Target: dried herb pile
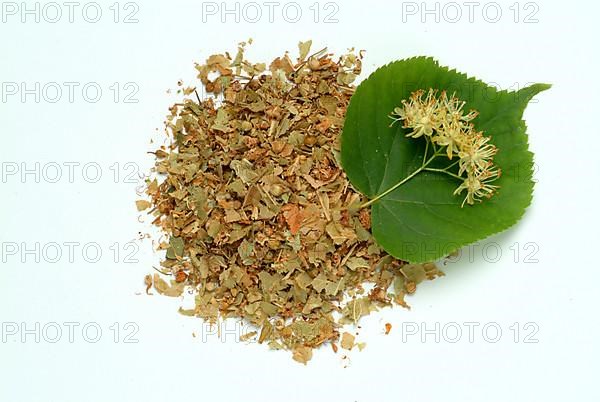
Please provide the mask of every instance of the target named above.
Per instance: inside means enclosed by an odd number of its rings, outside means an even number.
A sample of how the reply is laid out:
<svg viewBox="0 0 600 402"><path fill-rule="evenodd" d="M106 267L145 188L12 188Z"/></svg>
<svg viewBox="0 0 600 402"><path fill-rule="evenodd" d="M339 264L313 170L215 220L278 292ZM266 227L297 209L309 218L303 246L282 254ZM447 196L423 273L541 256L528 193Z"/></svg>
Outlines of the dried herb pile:
<svg viewBox="0 0 600 402"><path fill-rule="evenodd" d="M354 347L354 338L349 333L339 334L343 324L356 323L359 318L381 307L396 303L406 307L404 295L414 293L417 283L443 274L432 264L408 264L390 257L375 244L371 235L369 210L355 208L366 200L351 187L339 163L339 139L355 78L360 73L362 54L351 51L337 58L323 50L310 55L309 41L299 43L299 56L294 63L287 53L268 64L247 62L244 58L245 43L240 44L235 58L226 53L210 56L204 64L196 66L203 90L181 86L182 102L172 106L165 126L172 143L157 150L154 176L146 182L149 201L138 201L138 209L151 208L154 222L170 238L159 247L167 251L160 270L170 276L170 284L158 274L146 277L147 285L168 296L180 296L186 289L195 292L195 308L179 310L184 314L215 322L228 317L246 320L256 326L256 331L244 335L244 339L256 338L272 348L292 350L294 359L304 363L311 358L313 348L330 342L335 351L341 338L346 349ZM208 93L212 96L201 97L199 93Z"/></svg>

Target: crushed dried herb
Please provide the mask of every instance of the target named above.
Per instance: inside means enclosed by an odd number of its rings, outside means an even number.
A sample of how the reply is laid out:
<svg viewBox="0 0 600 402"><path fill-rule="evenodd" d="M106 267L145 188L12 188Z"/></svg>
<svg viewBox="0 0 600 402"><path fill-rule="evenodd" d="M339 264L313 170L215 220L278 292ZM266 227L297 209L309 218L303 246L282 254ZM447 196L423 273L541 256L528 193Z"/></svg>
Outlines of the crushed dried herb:
<svg viewBox="0 0 600 402"><path fill-rule="evenodd" d="M413 293L418 282L443 275L434 264L407 264L388 255L375 244L370 232L370 211L354 208L366 200L350 184L339 164L339 139L347 107L354 90L353 82L361 71L362 53L351 50L337 59L325 49L309 55L311 45L309 41L298 44L300 56L295 62L286 54L269 63L252 63L244 59L245 43L241 43L234 58L227 53L210 56L205 64L197 65L198 77L209 96L201 100L195 87L181 89L185 99L171 107L165 124L170 143L155 151L156 165L146 189L150 203L138 202L138 209L152 208L153 222L171 239L158 247L166 252L161 271L173 276L169 284L156 273L152 279L158 293L170 296L181 296L185 286L195 294L195 309L179 311L214 323L223 318L239 318L257 327L240 337L244 340L256 339L272 348L291 350L295 360L305 363L312 357L312 349L329 342L336 352L342 324L355 323L364 315L395 302L408 308L403 296ZM341 339L341 348L352 349L355 336L345 332Z"/></svg>

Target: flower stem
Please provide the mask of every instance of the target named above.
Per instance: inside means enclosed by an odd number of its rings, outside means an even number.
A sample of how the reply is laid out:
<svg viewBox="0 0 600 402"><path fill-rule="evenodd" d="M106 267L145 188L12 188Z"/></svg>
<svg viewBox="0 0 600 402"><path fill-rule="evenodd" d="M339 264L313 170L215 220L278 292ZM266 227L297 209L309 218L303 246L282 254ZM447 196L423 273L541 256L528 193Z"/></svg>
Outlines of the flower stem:
<svg viewBox="0 0 600 402"><path fill-rule="evenodd" d="M445 170L449 168L442 169L432 168L424 168L423 170L427 171L444 173L458 179L463 180L464 180L464 177L459 176L453 173Z"/></svg>
<svg viewBox="0 0 600 402"><path fill-rule="evenodd" d="M425 170L428 165L434 160L437 155L434 154L427 160L423 162L421 166L405 178L387 190L380 194L374 198L360 205L358 209L362 209L363 208L371 205L393 191L402 185L407 182L419 173L424 170Z"/></svg>
<svg viewBox="0 0 600 402"><path fill-rule="evenodd" d="M460 161L460 159L457 160L453 163L445 168L446 170L451 168L457 165Z"/></svg>

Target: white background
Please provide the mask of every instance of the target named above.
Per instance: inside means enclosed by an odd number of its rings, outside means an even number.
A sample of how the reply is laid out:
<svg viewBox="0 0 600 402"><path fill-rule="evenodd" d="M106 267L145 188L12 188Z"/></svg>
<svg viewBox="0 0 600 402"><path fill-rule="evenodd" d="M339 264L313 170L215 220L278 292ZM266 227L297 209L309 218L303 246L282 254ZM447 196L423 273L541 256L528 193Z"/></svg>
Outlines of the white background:
<svg viewBox="0 0 600 402"><path fill-rule="evenodd" d="M243 21L255 17L255 10L239 6L239 23L235 14L223 15L220 1L215 15L202 14L208 4L196 1L137 2L136 23L123 23L123 18L136 8L121 3L117 24L111 1L99 1L103 13L97 24L84 21L81 2L69 23L68 8L61 5L63 19L51 24L56 12L40 3L40 21L23 13L20 1L15 16L6 1L0 25L0 82L26 84L29 89L53 83L77 82L72 103L64 85L61 99L51 104L54 92L27 95L2 93L0 160L2 164L0 238L3 247L18 246L15 256L3 249L0 271L0 320L3 329L0 347L0 401L163 401L167 400L286 401L328 400L333 401L599 401L598 292L597 242L598 156L598 2L539 1L535 3L502 1L483 10L486 2L478 3L469 22L469 7L458 1L462 16L456 23L456 9L438 5L438 13L423 15L423 5L388 1L337 1L336 5L298 1L303 16L293 24L294 9L288 8L287 22L280 1L270 22L267 7L259 1L263 15L259 22ZM294 58L298 40L314 39L313 51L325 46L338 54L350 47L366 50L364 78L377 66L408 56L430 55L449 65L507 90L535 82L553 83L553 88L537 96L524 113L537 166L535 199L519 225L464 252L460 261L444 268L448 276L423 285L409 301L412 311L397 308L373 314L362 322L359 340L368 342L365 351L333 354L329 348L317 352L307 367L292 361L288 353L267 351L265 346L238 343L230 333L224 343L196 320L177 315L180 300L144 295L143 277L156 262L150 241L136 242L135 263L126 262L126 244L149 230L149 218L140 223L134 205L139 176L124 177L135 168L144 173L152 164L149 139L157 133L173 97L165 92L180 79L194 79L193 62L227 49L234 53L236 44L251 37L255 40L247 55L255 61L268 61L288 50ZM85 83L97 83L104 92L97 103L86 100L80 91ZM97 242L103 254L97 263L85 261L82 246ZM97 343L84 339L82 326L92 323L103 331ZM410 325L424 323L435 334L407 334ZM55 264L52 260L51 242L60 244L63 255ZM463 327L462 337L452 344L452 322ZM71 263L65 242L79 242ZM35 170L38 162L40 177L21 175L23 167ZM39 243L39 259L22 251ZM471 343L465 322L478 323ZM62 179L52 182L55 164L62 166ZM78 323L70 343L66 322ZM139 88L129 104L123 100L132 88ZM53 344L55 325L62 327L62 336ZM67 175L69 162L75 163L73 181ZM390 335L382 335L386 321L393 325ZM102 174L96 183L93 166L100 166ZM503 330L498 342L492 343L497 327ZM118 98L110 87L116 82L121 89ZM336 23L323 21L333 10ZM130 341L125 337L133 327L138 329ZM503 12L495 24L497 7ZM521 330L515 340L515 322ZM503 254L495 261L498 246ZM481 328L493 326L486 335ZM92 327L87 337L96 337Z"/></svg>

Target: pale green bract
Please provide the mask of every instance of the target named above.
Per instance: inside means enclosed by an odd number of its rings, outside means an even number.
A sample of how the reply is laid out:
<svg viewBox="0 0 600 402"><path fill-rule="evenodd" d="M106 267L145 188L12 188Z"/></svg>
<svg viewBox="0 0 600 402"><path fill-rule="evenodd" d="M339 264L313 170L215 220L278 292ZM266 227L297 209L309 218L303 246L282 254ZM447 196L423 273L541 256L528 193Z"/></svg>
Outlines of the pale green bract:
<svg viewBox="0 0 600 402"><path fill-rule="evenodd" d="M341 142L341 157L342 165L352 185L369 199L374 199L405 179L421 166L425 149L425 142L406 137L407 130L396 124L391 127L390 113L418 89L434 89L452 94L466 102L465 110L476 109L480 115L472 121L477 130L484 132L499 150L493 161L502 171L502 176L495 182L499 187L497 194L474 205L461 208L463 197L452 195L459 182L454 178L439 172L422 171L370 205L372 233L379 245L396 258L415 263L432 261L448 255L464 246L509 228L521 218L532 199L533 184L532 177L533 154L529 151L525 124L522 118L524 109L533 96L551 86L546 84L535 84L515 92L501 91L473 78L441 66L433 58L417 57L394 62L378 69L367 79L359 85L348 106Z"/></svg>

